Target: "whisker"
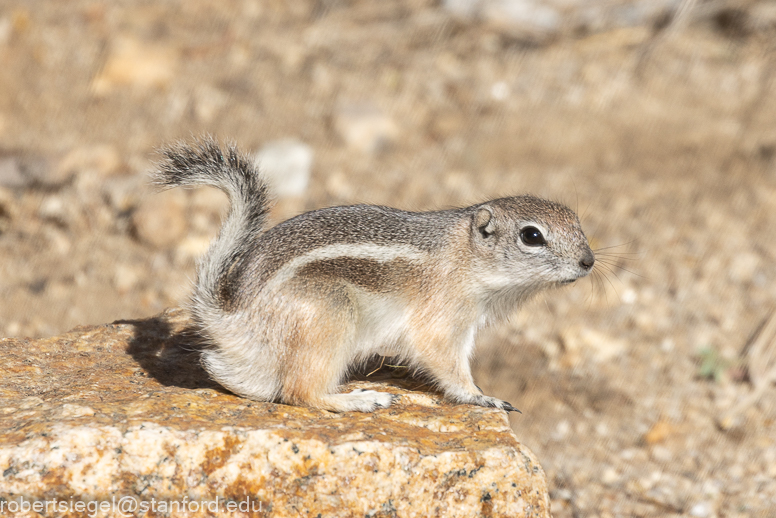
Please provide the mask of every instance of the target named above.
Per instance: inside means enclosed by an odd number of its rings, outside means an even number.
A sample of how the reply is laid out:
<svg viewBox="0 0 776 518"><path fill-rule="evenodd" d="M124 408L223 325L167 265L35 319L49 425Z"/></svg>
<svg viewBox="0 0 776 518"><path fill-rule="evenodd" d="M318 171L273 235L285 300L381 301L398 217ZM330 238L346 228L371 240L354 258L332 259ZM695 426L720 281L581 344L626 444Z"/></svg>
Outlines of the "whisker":
<svg viewBox="0 0 776 518"><path fill-rule="evenodd" d="M635 242L636 241L635 239L628 242L622 244L605 247L599 248L592 251L594 252L598 252L598 251L621 247L629 245Z"/></svg>
<svg viewBox="0 0 776 518"><path fill-rule="evenodd" d="M594 283L593 278L596 272L592 272L593 274L590 279L590 283L591 289L587 296L585 300L586 310L590 310L592 304L594 292Z"/></svg>
<svg viewBox="0 0 776 518"><path fill-rule="evenodd" d="M603 293L606 302L608 305L608 295L606 291L605 287L603 283L603 275L600 271L594 271L596 275L596 278L598 282L598 287L601 293Z"/></svg>
<svg viewBox="0 0 776 518"><path fill-rule="evenodd" d="M602 264L601 263L601 267L616 277L618 281L622 282L616 272L612 269L610 265ZM604 272L601 272L602 275L605 275Z"/></svg>
<svg viewBox="0 0 776 518"><path fill-rule="evenodd" d="M623 267L617 263L599 262L601 263L597 263L602 267L606 266L612 269L616 268L618 270L622 270Z"/></svg>
<svg viewBox="0 0 776 518"><path fill-rule="evenodd" d="M605 300L606 298L606 289L604 286L604 281L602 277L601 279L601 274L600 270L595 272L596 287L598 290L598 292L603 294L604 298Z"/></svg>
<svg viewBox="0 0 776 518"><path fill-rule="evenodd" d="M614 285L608 277L602 272L600 272L605 280L606 280L613 289L619 298L621 298L621 297L618 291ZM613 272L610 273L614 274L616 278L617 277L615 273Z"/></svg>
<svg viewBox="0 0 776 518"><path fill-rule="evenodd" d="M585 216L586 215L589 208L590 208L591 204L589 201L583 212L582 213L582 217L581 215L580 220L583 220Z"/></svg>
<svg viewBox="0 0 776 518"><path fill-rule="evenodd" d="M577 188L573 178L572 176L571 180L574 187L575 195L576 199L575 206L575 211L578 215L579 211L579 197ZM584 218L584 213L583 216Z"/></svg>
<svg viewBox="0 0 776 518"><path fill-rule="evenodd" d="M646 279L647 277L630 270L617 262L608 257L604 257L602 258L597 258L597 263L601 265L607 265L614 268L624 271L642 279ZM626 258L620 258L623 259L628 259Z"/></svg>
<svg viewBox="0 0 776 518"><path fill-rule="evenodd" d="M614 257L608 256L596 256L596 262L601 262L618 263L621 261L637 261L641 259L639 258ZM633 262L628 264L634 264Z"/></svg>
<svg viewBox="0 0 776 518"><path fill-rule="evenodd" d="M618 270L623 270L622 266L616 263L611 263L602 261L597 263L601 268L606 267L611 271L616 268Z"/></svg>
<svg viewBox="0 0 776 518"><path fill-rule="evenodd" d="M642 279L646 279L648 278L644 276L634 272L618 264L604 263L603 262L600 264L616 268L623 271Z"/></svg>
<svg viewBox="0 0 776 518"><path fill-rule="evenodd" d="M630 258L626 258L614 257L605 256L603 257L596 257L596 262L602 262L617 264L621 260L627 260ZM633 257L629 259L633 260Z"/></svg>
<svg viewBox="0 0 776 518"><path fill-rule="evenodd" d="M621 278L618 276L616 272L610 269L607 271L616 278L615 279L621 284L624 284ZM602 274L611 285L611 281L609 277L606 273L602 272ZM618 294L619 297L619 293L614 286L612 286Z"/></svg>
<svg viewBox="0 0 776 518"><path fill-rule="evenodd" d="M598 266L602 268L604 268L608 271L612 273L614 273L614 272L612 268L617 265L613 263L611 263L600 261L601 262L597 262Z"/></svg>
<svg viewBox="0 0 776 518"><path fill-rule="evenodd" d="M595 298L599 296L598 294L600 290L600 274L594 271L590 278L591 287L588 304L588 309L591 308Z"/></svg>
<svg viewBox="0 0 776 518"><path fill-rule="evenodd" d="M597 253L595 258L604 257L610 257L626 260L637 260L641 259L640 254L634 253ZM638 257L623 257L626 255L634 255Z"/></svg>

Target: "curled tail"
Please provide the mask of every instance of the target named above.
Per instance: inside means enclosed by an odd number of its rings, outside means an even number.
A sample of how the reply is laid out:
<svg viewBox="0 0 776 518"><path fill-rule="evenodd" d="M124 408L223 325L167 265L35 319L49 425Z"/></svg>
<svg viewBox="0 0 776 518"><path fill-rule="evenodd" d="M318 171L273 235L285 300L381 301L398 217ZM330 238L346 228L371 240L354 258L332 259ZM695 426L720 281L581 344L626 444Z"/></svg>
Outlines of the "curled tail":
<svg viewBox="0 0 776 518"><path fill-rule="evenodd" d="M159 164L154 180L158 184L169 187L207 185L216 187L225 192L230 200L230 209L219 233L198 265L193 307L194 316L207 330L209 316L232 309L238 301L241 275L250 259L256 236L264 232L270 203L267 187L255 166L233 146L227 146L224 151L213 138L206 138L190 144L179 143L162 151L163 159Z"/></svg>

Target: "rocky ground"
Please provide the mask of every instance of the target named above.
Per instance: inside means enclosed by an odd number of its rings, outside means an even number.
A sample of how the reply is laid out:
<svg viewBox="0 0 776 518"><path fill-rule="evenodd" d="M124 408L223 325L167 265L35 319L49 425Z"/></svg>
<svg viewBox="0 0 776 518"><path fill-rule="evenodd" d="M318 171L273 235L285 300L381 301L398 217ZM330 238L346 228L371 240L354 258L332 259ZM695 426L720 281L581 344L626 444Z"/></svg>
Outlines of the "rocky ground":
<svg viewBox="0 0 776 518"><path fill-rule="evenodd" d="M468 2L478 9L459 9L461 2L272 1L178 2L0 2L0 335L42 337L80 325L151 315L186 301L195 260L217 230L226 200L209 190L153 192L146 181L157 145L208 132L279 164L277 219L325 205L366 202L416 209L456 206L510 193L529 192L562 201L577 209L599 260L592 278L539 298L481 340L475 378L486 392L510 401L524 411L510 419L516 433L537 455L549 475L555 516L772 516L776 507L776 324L771 320L776 302L776 105L776 9L768 2L740 1L659 2L659 9L627 10L645 2L602 2L612 12L571 11L576 2L526 2L545 23L530 25L496 1Z"/></svg>

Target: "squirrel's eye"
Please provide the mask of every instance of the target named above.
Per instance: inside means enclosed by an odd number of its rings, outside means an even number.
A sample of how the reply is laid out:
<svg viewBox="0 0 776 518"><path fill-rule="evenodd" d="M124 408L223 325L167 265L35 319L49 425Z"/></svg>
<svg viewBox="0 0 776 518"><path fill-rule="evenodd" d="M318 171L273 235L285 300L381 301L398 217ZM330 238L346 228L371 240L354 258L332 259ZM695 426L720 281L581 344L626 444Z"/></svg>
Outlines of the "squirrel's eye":
<svg viewBox="0 0 776 518"><path fill-rule="evenodd" d="M540 230L533 226L529 226L524 228L520 232L520 237L523 243L529 246L541 246L547 244L545 239L543 235Z"/></svg>

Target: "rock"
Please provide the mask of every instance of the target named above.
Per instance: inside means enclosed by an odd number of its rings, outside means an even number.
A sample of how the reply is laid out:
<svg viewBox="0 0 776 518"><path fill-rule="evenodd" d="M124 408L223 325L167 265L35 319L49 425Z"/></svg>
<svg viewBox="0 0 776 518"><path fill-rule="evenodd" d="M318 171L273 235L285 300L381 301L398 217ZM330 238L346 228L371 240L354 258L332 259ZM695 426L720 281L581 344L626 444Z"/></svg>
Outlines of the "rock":
<svg viewBox="0 0 776 518"><path fill-rule="evenodd" d="M171 81L175 73L177 62L177 53L171 48L149 44L130 38L119 38L114 43L105 65L93 81L92 90L97 97L107 95L119 87L130 86L142 89L148 89L164 87Z"/></svg>
<svg viewBox="0 0 776 518"><path fill-rule="evenodd" d="M94 173L102 177L108 176L118 170L121 165L121 159L119 154L115 147L105 144L99 144L95 145L83 146L70 150L59 162L55 169L57 177L65 179L75 174L86 172Z"/></svg>
<svg viewBox="0 0 776 518"><path fill-rule="evenodd" d="M113 278L113 285L119 294L123 295L135 289L144 277L144 272L138 268L127 264L118 264L115 268Z"/></svg>
<svg viewBox="0 0 776 518"><path fill-rule="evenodd" d="M540 42L564 33L574 33L583 34L607 31L624 27L653 26L659 23L667 14L676 11L682 3L678 0L621 0L592 2L588 0L444 0L442 4L446 11L460 19L469 20L482 20L498 31L514 37L523 38Z"/></svg>
<svg viewBox="0 0 776 518"><path fill-rule="evenodd" d="M338 134L349 147L364 153L376 153L382 151L391 145L399 137L399 129L394 120L371 103L351 103L341 105L334 116L334 126Z"/></svg>
<svg viewBox="0 0 776 518"><path fill-rule="evenodd" d="M105 179L101 183L100 189L104 199L107 203L116 213L121 214L129 212L137 206L148 194L145 188L147 181L146 176L136 175L115 175Z"/></svg>
<svg viewBox="0 0 776 518"><path fill-rule="evenodd" d="M186 266L193 263L204 255L209 248L213 240L213 236L195 236L191 235L184 238L178 245L175 250L175 260L177 265Z"/></svg>
<svg viewBox="0 0 776 518"><path fill-rule="evenodd" d="M54 222L59 225L66 227L70 225L74 219L73 209L72 205L68 204L65 197L55 194L44 197L38 208L38 215L40 218Z"/></svg>
<svg viewBox="0 0 776 518"><path fill-rule="evenodd" d="M328 193L333 197L342 200L348 200L354 197L356 192L356 188L353 184L352 180L341 170L336 170L330 174L326 180L325 186Z"/></svg>
<svg viewBox="0 0 776 518"><path fill-rule="evenodd" d="M21 152L16 154L11 154L0 156L0 186L12 188L35 186L56 187L60 185L63 181L52 173L52 167L49 159L45 156Z"/></svg>
<svg viewBox="0 0 776 518"><path fill-rule="evenodd" d="M227 93L219 89L207 86L201 86L196 93L194 101L194 111L198 119L203 122L208 123L212 122L219 113L229 103L229 97Z"/></svg>
<svg viewBox="0 0 776 518"><path fill-rule="evenodd" d="M533 37L542 37L559 32L562 20L561 13L547 2L532 0L491 0L483 3L482 12L482 17L492 25L508 32L531 35Z"/></svg>
<svg viewBox="0 0 776 518"><path fill-rule="evenodd" d="M17 210L16 203L12 194L9 190L1 186L0 187L0 235L7 231L10 228L11 224L17 215Z"/></svg>
<svg viewBox="0 0 776 518"><path fill-rule="evenodd" d="M101 179L117 171L122 164L118 151L111 145L91 145L74 148L59 158L50 158L46 156L28 153L24 151L0 157L0 186L15 187L41 186L49 189L61 187L72 180L74 176L81 174L93 174Z"/></svg>
<svg viewBox="0 0 776 518"><path fill-rule="evenodd" d="M452 14L460 17L471 18L478 16L483 0L443 0L442 5L446 10Z"/></svg>
<svg viewBox="0 0 776 518"><path fill-rule="evenodd" d="M200 212L204 212L212 216L218 220L227 213L229 206L229 200L225 193L218 189L213 187L202 187L190 190L190 204L193 210Z"/></svg>
<svg viewBox="0 0 776 518"><path fill-rule="evenodd" d="M463 113L457 110L448 110L435 114L431 119L429 125L429 133L436 139L443 140L461 133L466 129L467 121Z"/></svg>
<svg viewBox="0 0 776 518"><path fill-rule="evenodd" d="M717 515L714 511L713 504L709 502L701 502L692 506L689 511L689 516L696 518L705 518Z"/></svg>
<svg viewBox="0 0 776 518"><path fill-rule="evenodd" d="M644 434L643 439L644 443L650 446L664 442L670 437L677 434L678 431L676 426L666 421L656 421L656 423Z"/></svg>
<svg viewBox="0 0 776 518"><path fill-rule="evenodd" d="M157 248L166 248L175 244L185 236L188 228L186 213L186 195L182 189L172 189L157 193L149 194L136 209L132 216L132 222L135 235L141 241Z"/></svg>
<svg viewBox="0 0 776 518"><path fill-rule="evenodd" d="M537 0L446 0L442 3L446 10L458 18L479 20L483 20L495 29L516 37L526 37L533 40L543 40L560 32L564 18L556 5L550 0L545 1Z"/></svg>
<svg viewBox="0 0 776 518"><path fill-rule="evenodd" d="M491 98L496 101L505 101L509 96L511 92L508 83L504 81L498 81L492 85L490 90Z"/></svg>
<svg viewBox="0 0 776 518"><path fill-rule="evenodd" d="M594 329L577 326L573 326L563 330L560 337L565 355L563 362L569 366L578 362L580 356L589 356L596 362L607 362L622 355L626 350L626 343L622 340L612 337Z"/></svg>
<svg viewBox="0 0 776 518"><path fill-rule="evenodd" d="M762 2L751 6L749 14L749 21L754 25L754 29L761 31L772 30L776 25L776 4L769 2Z"/></svg>
<svg viewBox="0 0 776 518"><path fill-rule="evenodd" d="M22 172L21 164L16 157L8 156L0 157L0 186L12 188L17 187L22 187L27 185L28 181Z"/></svg>
<svg viewBox="0 0 776 518"><path fill-rule="evenodd" d="M338 414L277 404L254 402L231 395L209 381L200 367L186 317L180 309L149 319L78 328L62 336L38 340L0 339L0 360L5 368L0 383L0 481L5 505L23 506L60 496L65 503L101 501L117 516L115 505L144 505L168 506L164 516L211 516L232 507L234 517L239 505L275 516L298 516L301 508L309 516L504 516L549 517L549 502L545 475L532 453L514 437L504 411L443 403L436 395L402 388L402 379L378 383L352 382L348 388L377 388L401 396L393 407L370 414L354 413ZM198 505L179 510L183 499Z"/></svg>
<svg viewBox="0 0 776 518"><path fill-rule="evenodd" d="M189 204L191 215L189 221L190 231L200 235L196 237L207 237L207 242L216 234L222 223L229 208L229 201L226 195L218 189L211 187L194 188L189 191ZM183 242L179 247L178 250L183 246Z"/></svg>
<svg viewBox="0 0 776 518"><path fill-rule="evenodd" d="M610 466L603 470L601 477L601 482L606 485L611 486L617 483L621 478L617 470Z"/></svg>
<svg viewBox="0 0 776 518"><path fill-rule="evenodd" d="M266 143L255 156L256 165L272 186L273 194L279 197L302 197L305 193L309 183L313 158L312 148L300 141L293 139L285 139Z"/></svg>
<svg viewBox="0 0 776 518"><path fill-rule="evenodd" d="M0 20L0 46L4 46L8 44L10 40L13 33L13 26L11 18L7 16L3 16Z"/></svg>
<svg viewBox="0 0 776 518"><path fill-rule="evenodd" d="M732 257L729 266L727 270L729 278L735 283L743 283L750 282L755 276L757 272L761 267L760 263L761 261L760 256L752 252L744 250Z"/></svg>

